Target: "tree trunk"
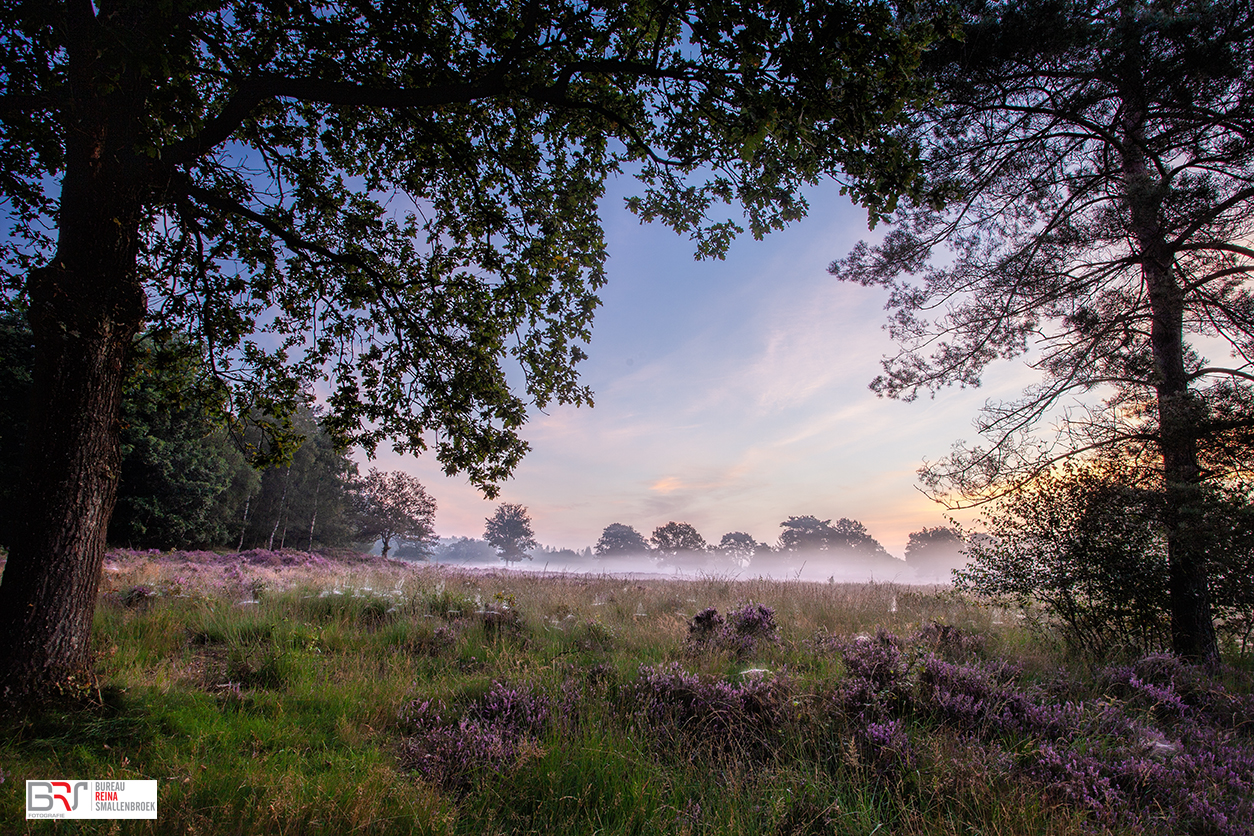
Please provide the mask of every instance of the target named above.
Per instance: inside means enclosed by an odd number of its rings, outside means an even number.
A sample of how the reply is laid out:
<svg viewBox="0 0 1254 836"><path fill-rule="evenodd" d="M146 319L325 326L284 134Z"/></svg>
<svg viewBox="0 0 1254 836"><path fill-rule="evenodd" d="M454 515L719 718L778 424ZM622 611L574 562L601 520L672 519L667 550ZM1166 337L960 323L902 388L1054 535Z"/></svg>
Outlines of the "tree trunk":
<svg viewBox="0 0 1254 836"><path fill-rule="evenodd" d="M145 297L136 270L140 222L150 171L135 157L137 116L145 109L144 81L120 59L111 70L99 68L109 60L93 40L99 32L88 4L70 4L69 94L76 97L67 114L65 168L61 184L57 250L51 264L32 270L28 283L29 318L35 347L30 416L21 481L23 508L0 586L0 698L12 703L87 681L91 666L91 631L108 523L115 502L120 461L118 426L126 354L144 319Z"/></svg>
<svg viewBox="0 0 1254 836"><path fill-rule="evenodd" d="M291 467L290 464L287 468L284 481L284 486L275 523L270 535L267 547L268 552L273 550L273 542L283 518L291 474Z"/></svg>
<svg viewBox="0 0 1254 836"><path fill-rule="evenodd" d="M309 531L308 546L307 551L312 553L312 549L317 518L320 487L322 478L320 475L315 486L315 491Z"/></svg>
<svg viewBox="0 0 1254 836"><path fill-rule="evenodd" d="M247 496L243 513L243 517L241 533L238 543L237 552L242 552L248 523L251 498L251 493Z"/></svg>
<svg viewBox="0 0 1254 836"><path fill-rule="evenodd" d="M63 188L60 237L55 264L32 271L29 287L30 318L36 349L30 420L21 482L25 505L0 586L0 634L5 637L0 655L1 692L6 698L20 699L89 671L91 629L109 518L114 506L120 462L118 423L126 354L143 318L144 298L134 274L138 206L118 206L119 200L106 198L93 182L81 183L67 172Z"/></svg>
<svg viewBox="0 0 1254 836"><path fill-rule="evenodd" d="M1141 72L1141 25L1131 5L1123 15L1125 57L1120 80L1124 109L1120 126L1125 196L1132 237L1136 240L1143 280L1149 297L1152 321L1150 339L1155 371L1154 385L1159 424L1158 439L1163 462L1164 494L1163 519L1167 541L1172 642L1175 654L1211 666L1218 664L1219 654L1210 601L1208 571L1205 552L1194 533L1203 522L1201 475L1196 441L1197 405L1186 368L1183 319L1185 298L1175 271L1175 254L1161 219L1161 207L1172 185L1162 181L1149 162L1144 130L1146 109Z"/></svg>

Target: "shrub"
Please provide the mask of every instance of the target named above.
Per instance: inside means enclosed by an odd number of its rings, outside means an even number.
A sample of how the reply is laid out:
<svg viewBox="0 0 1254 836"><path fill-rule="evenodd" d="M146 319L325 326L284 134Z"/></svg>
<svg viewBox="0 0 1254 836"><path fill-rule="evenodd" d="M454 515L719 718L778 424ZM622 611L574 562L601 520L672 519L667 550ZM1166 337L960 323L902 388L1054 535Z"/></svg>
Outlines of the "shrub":
<svg viewBox="0 0 1254 836"><path fill-rule="evenodd" d="M779 637L773 609L751 601L729 612L725 620L715 608L708 608L696 614L690 621L688 627L687 646L690 652L701 652L707 650L725 651L738 658L745 658L751 655L764 643L778 643Z"/></svg>
<svg viewBox="0 0 1254 836"><path fill-rule="evenodd" d="M1170 645L1165 540L1157 520L1154 492L1122 484L1119 474L1069 464L1061 472L1043 475L1031 488L1004 498L985 519L990 537L971 540L969 568L955 574L957 588L995 599L1008 599L1011 604L1030 611L1042 606L1046 616L1060 627L1064 640L1074 648L1108 652L1113 645L1136 650L1158 650Z"/></svg>
<svg viewBox="0 0 1254 836"><path fill-rule="evenodd" d="M455 716L443 701L413 700L402 713L402 721L410 733L402 744L401 763L433 784L456 793L464 793L473 786L477 777L484 772L502 773L515 766L525 753L539 751L538 740L546 733L552 718L551 704L547 697L526 687L493 682L489 692Z"/></svg>
<svg viewBox="0 0 1254 836"><path fill-rule="evenodd" d="M748 750L768 755L790 703L791 685L786 678L765 673L736 683L707 679L685 670L678 662L667 665L642 666L632 692L636 718L650 734L673 743L694 744L689 754L717 752L743 753Z"/></svg>
<svg viewBox="0 0 1254 836"><path fill-rule="evenodd" d="M987 536L970 537L970 565L955 575L957 588L1030 610L1039 606L1072 648L1108 655L1114 647L1137 655L1171 647L1166 538L1162 521L1163 499L1154 478L1115 460L1071 463L1038 479L1030 488L1003 498L985 518ZM1198 494L1196 507L1179 509L1191 541L1205 552L1209 565L1209 586L1218 632L1245 647L1254 632L1254 508L1250 503L1251 486L1205 487Z"/></svg>

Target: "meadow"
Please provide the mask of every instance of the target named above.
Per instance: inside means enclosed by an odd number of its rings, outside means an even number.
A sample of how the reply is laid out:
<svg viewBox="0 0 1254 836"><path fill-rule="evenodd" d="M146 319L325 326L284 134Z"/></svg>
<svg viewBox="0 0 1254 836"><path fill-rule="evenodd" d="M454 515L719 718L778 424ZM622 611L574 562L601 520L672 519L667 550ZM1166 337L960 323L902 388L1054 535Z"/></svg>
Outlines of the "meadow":
<svg viewBox="0 0 1254 836"><path fill-rule="evenodd" d="M451 569L358 556L257 551L240 554L110 552L94 624L98 673L37 712L5 716L0 735L0 826L4 833L334 834L1077 834L1249 834L1254 826L1254 698L1250 660L1233 654L1220 672L1204 672L1166 656L1089 658L1070 655L1022 614L983 605L941 587L770 581L718 576L679 580ZM24 821L24 781L29 778L158 779L157 821Z"/></svg>

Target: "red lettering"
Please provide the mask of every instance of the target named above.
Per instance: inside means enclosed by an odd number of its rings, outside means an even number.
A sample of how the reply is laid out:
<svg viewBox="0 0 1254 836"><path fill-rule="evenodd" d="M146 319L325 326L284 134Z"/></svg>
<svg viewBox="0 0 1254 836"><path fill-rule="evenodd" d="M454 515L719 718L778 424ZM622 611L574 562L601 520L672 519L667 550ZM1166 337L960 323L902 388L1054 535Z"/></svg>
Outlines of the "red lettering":
<svg viewBox="0 0 1254 836"><path fill-rule="evenodd" d="M67 782L54 781L49 783L53 786L65 788L66 796L59 793L54 793L52 797L62 800L67 812L71 810L68 798L68 794L70 791L70 784Z"/></svg>

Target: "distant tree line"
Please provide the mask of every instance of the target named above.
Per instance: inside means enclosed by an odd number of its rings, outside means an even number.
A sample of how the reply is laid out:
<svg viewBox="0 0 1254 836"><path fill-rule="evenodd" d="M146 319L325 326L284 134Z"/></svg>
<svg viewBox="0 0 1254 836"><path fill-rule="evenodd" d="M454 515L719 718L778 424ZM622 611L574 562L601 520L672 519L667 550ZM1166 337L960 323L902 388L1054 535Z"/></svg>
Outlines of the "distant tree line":
<svg viewBox="0 0 1254 836"><path fill-rule="evenodd" d="M435 503L416 480L402 473L359 475L357 466L320 428L317 410L304 406L289 418L288 425L266 433L259 426L231 426L217 407L220 397L200 360L177 335L164 341L146 339L133 346L122 406L121 469L116 507L107 533L110 544L122 547L172 549L284 549L367 548L380 539L386 552L395 541L422 556L431 552ZM23 456L33 348L24 316L9 311L0 316L0 461L7 477L0 485L0 546L10 543L21 485L14 478ZM265 446L276 430L304 438L287 459L254 468L254 461L267 462Z"/></svg>
<svg viewBox="0 0 1254 836"><path fill-rule="evenodd" d="M742 531L727 532L716 544L710 543L689 523L672 521L657 527L647 539L632 526L616 522L606 527L593 549L600 558L634 555L650 555L665 566L692 567L719 558L732 565L750 568L755 564L764 565L781 556L818 552L829 552L851 557L892 558L860 521L842 518L834 522L807 515L789 517L779 525L783 530L775 546L757 540L751 535ZM959 532L952 528L938 526L911 533L906 550L906 564L924 574L947 578L950 570L961 565L965 557L965 544Z"/></svg>

